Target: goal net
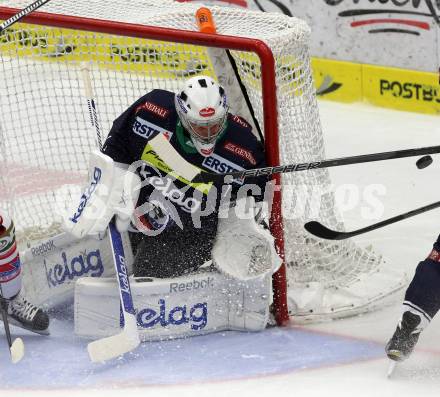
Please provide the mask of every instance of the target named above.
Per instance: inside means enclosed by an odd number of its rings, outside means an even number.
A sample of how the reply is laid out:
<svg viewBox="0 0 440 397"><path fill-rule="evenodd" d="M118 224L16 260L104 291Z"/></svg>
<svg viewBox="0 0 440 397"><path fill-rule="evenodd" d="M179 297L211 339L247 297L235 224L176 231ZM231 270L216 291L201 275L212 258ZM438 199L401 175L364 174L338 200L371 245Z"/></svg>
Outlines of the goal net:
<svg viewBox="0 0 440 397"><path fill-rule="evenodd" d="M51 2L29 17L7 29L0 37L0 160L3 165L0 172L0 207L8 212L15 222L20 245L24 246L60 232L60 212L72 191L80 188L86 177L89 152L96 147L89 125L88 110L84 100L80 67L83 62L89 63L102 131L108 132L114 119L139 97L155 87L176 92L185 78L202 73L215 77L225 86L233 112L241 115L261 128L270 165L306 162L325 158L324 145L311 71L308 46L310 31L305 22L284 15L210 6L218 32L214 40L198 33L194 14L200 5L161 0L114 0L107 2L96 0L77 0L73 2ZM348 240L335 243L317 239L305 232L303 224L310 219L318 219L333 228L344 230L335 207L328 170L323 169L276 176L282 186L281 194L275 194L270 226L279 250L285 252L285 267L275 277L274 299L278 322L285 321L288 312L300 321L344 316L372 309L404 286L406 282L404 275L391 271L382 257L370 249L366 250ZM0 19L5 20L27 5L27 0L0 0ZM224 48L229 48L249 98L257 123L254 123L225 52Z"/></svg>

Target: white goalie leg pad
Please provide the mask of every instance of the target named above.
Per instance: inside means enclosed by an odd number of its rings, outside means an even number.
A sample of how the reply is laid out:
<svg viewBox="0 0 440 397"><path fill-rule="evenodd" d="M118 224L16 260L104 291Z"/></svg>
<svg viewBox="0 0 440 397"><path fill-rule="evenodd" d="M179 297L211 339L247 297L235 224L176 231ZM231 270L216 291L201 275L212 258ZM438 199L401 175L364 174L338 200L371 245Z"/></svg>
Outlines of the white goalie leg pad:
<svg viewBox="0 0 440 397"><path fill-rule="evenodd" d="M236 283L236 287L230 288L228 294L230 294L228 298L229 310L229 330L248 331L259 331L265 328L268 323L270 315L270 311L269 307L273 301L272 282L272 273L266 273L261 276L246 280L240 280L225 277L231 284L233 279Z"/></svg>
<svg viewBox="0 0 440 397"><path fill-rule="evenodd" d="M79 279L85 277L99 278L104 277L109 277L115 274L112 252L108 238L103 235L101 239L89 237L79 240L75 240L61 247L56 248L51 238L41 242L28 250L29 256L25 250L23 265L25 269L23 273L23 285L30 301L39 306L52 307L73 300L75 282ZM131 247L127 233L122 234L127 267L131 269L133 258Z"/></svg>
<svg viewBox="0 0 440 397"><path fill-rule="evenodd" d="M269 316L269 307L271 303L271 277L266 275L247 282L229 278L211 267L209 270L172 279L164 279L130 278L138 329L142 341L164 340L205 334L227 330L259 331L266 327ZM75 319L75 333L79 336L93 338L105 337L119 333L119 296L115 279L80 279L76 284L74 309Z"/></svg>
<svg viewBox="0 0 440 397"><path fill-rule="evenodd" d="M121 232L126 231L138 197L141 184L139 176L118 165L108 156L98 151L93 151L90 156L89 165L89 176L90 180L89 184L84 191L78 201L72 202L72 208L66 209L66 213L63 216L63 229L67 232L79 239L87 235L94 235L102 233L105 231L111 219L116 215L116 224ZM126 228L121 230L121 226Z"/></svg>

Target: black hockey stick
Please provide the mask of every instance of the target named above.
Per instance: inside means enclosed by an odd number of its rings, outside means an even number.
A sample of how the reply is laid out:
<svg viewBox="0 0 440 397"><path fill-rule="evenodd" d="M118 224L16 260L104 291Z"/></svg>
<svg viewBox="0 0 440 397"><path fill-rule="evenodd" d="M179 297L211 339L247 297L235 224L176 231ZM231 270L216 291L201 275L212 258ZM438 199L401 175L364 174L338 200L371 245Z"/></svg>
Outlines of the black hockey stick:
<svg viewBox="0 0 440 397"><path fill-rule="evenodd" d="M0 34L6 29L21 19L42 6L50 1L51 0L38 0L28 6L21 11L0 24Z"/></svg>
<svg viewBox="0 0 440 397"><path fill-rule="evenodd" d="M380 228L400 221L417 215L434 209L440 207L440 201L438 201L394 217L385 220L360 229L349 232L336 231L328 228L319 222L315 221L308 222L303 226L308 232L320 238L331 240L341 240L349 238L375 230Z"/></svg>
<svg viewBox="0 0 440 397"><path fill-rule="evenodd" d="M248 177L266 176L281 173L286 173L347 165L386 160L439 153L440 153L440 146L434 146L393 151L354 156L303 163L295 163L287 165L258 168L219 174L211 172L206 172L186 161L173 147L162 134L158 134L149 142L153 149L159 157L169 165L174 172L188 180L197 183L221 182L230 183L234 179L240 179Z"/></svg>
<svg viewBox="0 0 440 397"><path fill-rule="evenodd" d="M11 335L9 326L9 322L7 317L8 305L8 301L0 297L0 309L2 314L2 318L4 325L5 332L10 352L11 359L12 363L16 363L22 359L24 355L24 344L21 338L16 338L13 342Z"/></svg>

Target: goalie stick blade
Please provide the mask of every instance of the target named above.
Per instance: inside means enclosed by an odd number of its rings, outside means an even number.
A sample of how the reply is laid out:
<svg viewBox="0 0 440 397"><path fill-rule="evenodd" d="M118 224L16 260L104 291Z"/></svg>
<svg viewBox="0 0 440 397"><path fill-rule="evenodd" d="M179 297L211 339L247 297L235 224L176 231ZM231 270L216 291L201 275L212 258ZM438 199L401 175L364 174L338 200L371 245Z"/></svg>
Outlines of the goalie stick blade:
<svg viewBox="0 0 440 397"><path fill-rule="evenodd" d="M379 222L366 227L348 232L341 232L330 229L316 221L312 221L305 224L304 227L309 233L321 238L331 240L342 240L363 234L392 224L417 215L440 207L440 201L438 201L410 211Z"/></svg>
<svg viewBox="0 0 440 397"><path fill-rule="evenodd" d="M23 358L25 349L24 344L21 338L16 338L10 347L10 350L11 360L14 364L18 362Z"/></svg>
<svg viewBox="0 0 440 397"><path fill-rule="evenodd" d="M304 227L307 231L315 236L323 239L334 240L340 240L345 239L351 236L351 233L341 232L330 229L320 223L316 221L310 221L305 224Z"/></svg>
<svg viewBox="0 0 440 397"><path fill-rule="evenodd" d="M87 348L91 362L102 363L111 359L116 358L125 354L135 349L140 343L139 339L126 335L125 330L119 334L109 337L105 338L89 343Z"/></svg>
<svg viewBox="0 0 440 397"><path fill-rule="evenodd" d="M176 173L180 176L190 181L191 181L202 171L190 163L183 158L173 147L162 133L157 134L149 143L158 156Z"/></svg>
<svg viewBox="0 0 440 397"><path fill-rule="evenodd" d="M101 363L123 355L133 350L140 345L140 341L137 329L136 320L134 316L128 316L125 320L126 325L123 331L116 335L94 341L88 344L87 348L91 361L94 362Z"/></svg>

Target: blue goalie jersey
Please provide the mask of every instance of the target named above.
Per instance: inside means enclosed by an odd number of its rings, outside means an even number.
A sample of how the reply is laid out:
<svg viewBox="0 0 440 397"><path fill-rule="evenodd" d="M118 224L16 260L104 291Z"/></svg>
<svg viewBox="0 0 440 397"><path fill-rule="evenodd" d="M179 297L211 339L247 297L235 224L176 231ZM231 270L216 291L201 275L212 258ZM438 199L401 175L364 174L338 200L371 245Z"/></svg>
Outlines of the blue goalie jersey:
<svg viewBox="0 0 440 397"><path fill-rule="evenodd" d="M138 202L138 207L147 202L161 201L165 209L174 220L157 236L147 239L150 253L156 260L160 260L161 246L166 245L169 252L179 255L182 267L190 268L189 262L197 267L201 261L209 259L210 253L217 229L218 213L219 206L228 195L233 198L240 189L250 192L258 200L263 197L267 177L249 178L245 181L235 181L229 186L217 186L212 183L193 183L178 175L178 170L171 174L171 169L154 151L149 144L150 140L158 134L163 134L169 141L175 150L187 161L202 170L218 173L224 173L265 166L264 151L261 144L246 121L238 116L229 113L226 127L217 140L212 154L208 158L199 154L193 144L189 135L180 122L174 103L174 93L158 89L150 92L140 98L115 120L102 151L118 163L131 164L138 161L136 169L143 182ZM169 276L175 273L171 269L160 274L162 276ZM152 269L147 272L141 272L136 275L152 275ZM200 258L194 257L194 252L200 253ZM157 255L151 254L156 246Z"/></svg>

